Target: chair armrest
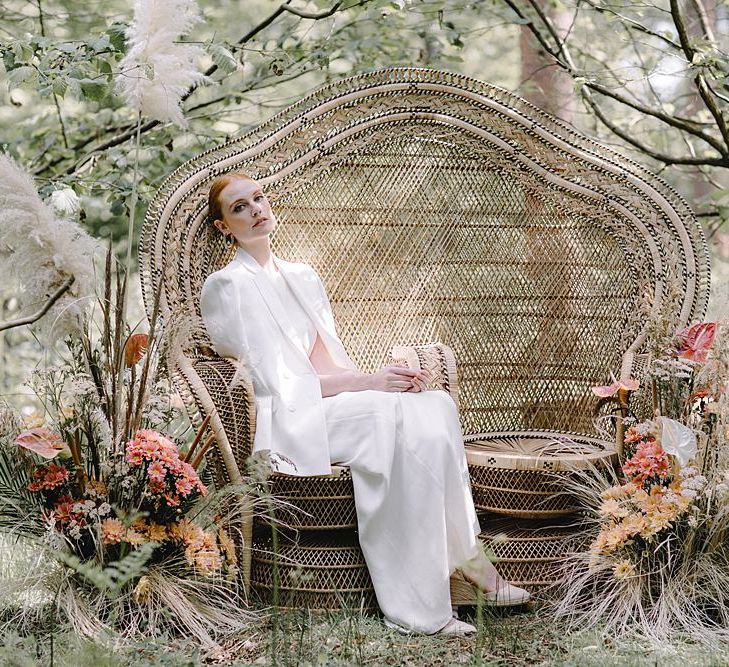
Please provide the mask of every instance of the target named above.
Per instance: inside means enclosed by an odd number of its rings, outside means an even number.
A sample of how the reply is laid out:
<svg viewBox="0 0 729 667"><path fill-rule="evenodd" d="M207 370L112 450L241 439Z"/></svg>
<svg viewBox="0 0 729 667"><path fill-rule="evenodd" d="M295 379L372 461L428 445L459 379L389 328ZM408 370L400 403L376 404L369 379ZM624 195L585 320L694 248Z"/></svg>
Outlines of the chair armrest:
<svg viewBox="0 0 729 667"><path fill-rule="evenodd" d="M426 370L430 372L431 379L427 386L428 390L443 390L450 394L458 407L458 381L455 357L451 348L441 343L431 343L427 344L407 346L397 345L392 348L392 362L404 365L411 369L418 370Z"/></svg>
<svg viewBox="0 0 729 667"><path fill-rule="evenodd" d="M189 356L180 350L168 357L172 379L184 403L193 425L198 426L208 414L211 418L210 426L215 436L217 446L210 449L207 457L212 466L216 485L241 482L246 462L252 451L256 425L255 420L256 413L252 382L249 376L240 372L238 364L234 360L220 357L214 354L197 354Z"/></svg>

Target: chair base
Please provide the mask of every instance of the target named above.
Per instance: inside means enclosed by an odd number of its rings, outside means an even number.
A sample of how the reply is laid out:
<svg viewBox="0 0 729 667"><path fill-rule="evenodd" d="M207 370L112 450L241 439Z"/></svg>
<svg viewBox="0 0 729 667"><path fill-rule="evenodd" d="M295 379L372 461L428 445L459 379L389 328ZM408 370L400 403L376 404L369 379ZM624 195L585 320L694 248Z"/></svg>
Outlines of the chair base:
<svg viewBox="0 0 729 667"><path fill-rule="evenodd" d="M284 608L306 608L314 610L333 610L345 608L368 610L377 610L377 605L373 586L355 531L333 531L327 532L305 532L295 541L281 535L276 550L270 533L254 533L251 578L252 599L264 604Z"/></svg>
<svg viewBox="0 0 729 667"><path fill-rule="evenodd" d="M561 564L570 553L584 550L589 544L590 536L578 516L551 522L516 520L491 514L481 517L482 532L479 536L494 559L494 563L498 571L509 583L535 593L558 583L561 579ZM453 605L476 605L478 600L478 593L476 588L461 578L453 577L451 581L451 596Z"/></svg>

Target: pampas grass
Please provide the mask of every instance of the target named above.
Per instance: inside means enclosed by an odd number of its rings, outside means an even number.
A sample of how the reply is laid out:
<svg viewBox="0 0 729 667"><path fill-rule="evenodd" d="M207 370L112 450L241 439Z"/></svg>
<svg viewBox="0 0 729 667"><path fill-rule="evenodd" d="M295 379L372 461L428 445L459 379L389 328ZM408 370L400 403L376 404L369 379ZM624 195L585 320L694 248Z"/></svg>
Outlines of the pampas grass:
<svg viewBox="0 0 729 667"><path fill-rule="evenodd" d="M548 609L570 632L599 628L604 634L657 644L680 638L688 639L715 647L729 640L729 505L726 493L720 495L724 472L712 477L704 493L708 497L703 515L695 524L684 522L665 532L645 551L634 572L622 578L615 576L616 557L589 551L571 554L563 565L559 594ZM573 479L570 491L579 497L584 506L590 508L586 522L586 532L596 537L600 523L598 509L602 501L600 493L621 482L613 471L593 469Z"/></svg>
<svg viewBox="0 0 729 667"><path fill-rule="evenodd" d="M199 46L176 42L178 37L186 34L201 20L195 0L135 0L133 21L126 31L128 47L127 53L120 63L120 72L117 77L117 89L131 108L138 109L142 115L163 122L171 122L181 127L187 124L181 109L182 97L191 86L207 79L193 64L205 52Z"/></svg>
<svg viewBox="0 0 729 667"><path fill-rule="evenodd" d="M36 327L49 343L79 330L91 296L95 288L94 260L99 256L100 244L85 232L71 217L56 217L52 208L41 199L31 176L6 154L0 154L0 258L4 270L3 277L17 282L21 290L19 297L25 310L37 310L49 297L71 277L75 279L69 290L56 302Z"/></svg>

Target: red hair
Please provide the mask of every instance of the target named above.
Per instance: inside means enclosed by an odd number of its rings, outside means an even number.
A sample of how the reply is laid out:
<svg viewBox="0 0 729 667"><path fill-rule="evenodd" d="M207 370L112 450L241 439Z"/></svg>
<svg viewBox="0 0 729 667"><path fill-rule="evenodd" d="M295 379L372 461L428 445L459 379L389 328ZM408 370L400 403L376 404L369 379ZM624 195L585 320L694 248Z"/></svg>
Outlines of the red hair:
<svg viewBox="0 0 729 667"><path fill-rule="evenodd" d="M220 199L220 195L223 189L229 184L235 180L254 180L250 175L244 172L232 172L216 177L211 183L208 196L208 207L209 221L224 220Z"/></svg>

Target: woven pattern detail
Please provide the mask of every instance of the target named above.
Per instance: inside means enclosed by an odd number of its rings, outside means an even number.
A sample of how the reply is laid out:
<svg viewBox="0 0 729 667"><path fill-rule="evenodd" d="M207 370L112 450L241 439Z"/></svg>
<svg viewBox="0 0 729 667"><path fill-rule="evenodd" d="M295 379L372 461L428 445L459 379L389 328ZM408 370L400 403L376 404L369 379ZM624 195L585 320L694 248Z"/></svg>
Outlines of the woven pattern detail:
<svg viewBox="0 0 729 667"><path fill-rule="evenodd" d="M517 470L569 471L617 461L617 453L614 443L576 434L549 432L509 432L473 435L466 438L466 449L467 459L470 464Z"/></svg>
<svg viewBox="0 0 729 667"><path fill-rule="evenodd" d="M477 509L515 517L547 519L571 514L577 509L577 501L566 488L575 470L590 466L612 465L617 461L617 455L613 444L577 434L562 434L551 432L504 432L471 436L466 439L466 453L474 502Z"/></svg>
<svg viewBox="0 0 729 667"><path fill-rule="evenodd" d="M552 523L506 520L495 517L489 517L482 521L482 531L480 538L496 557L496 566L502 576L512 584L532 589L549 585L558 581L560 576L559 565L567 554L585 549L589 540L585 531L579 524L563 523Z"/></svg>
<svg viewBox="0 0 729 667"><path fill-rule="evenodd" d="M410 346L394 346L392 352L393 357L392 362L398 364L402 364L413 370L426 370L429 374L429 380L426 384L427 389L441 389L449 393L458 407L458 381L455 356L449 347L440 343Z"/></svg>
<svg viewBox="0 0 729 667"><path fill-rule="evenodd" d="M278 596L280 607L306 607L314 609L336 609L346 606L377 608L373 586L355 534L348 530L332 533L308 533L296 543L283 541L274 554L270 536L257 534L254 539L252 561L251 586L263 602L269 604L273 603L274 585L274 568L278 567Z"/></svg>
<svg viewBox="0 0 729 667"><path fill-rule="evenodd" d="M573 513L577 508L574 497L565 491L563 485L559 483L558 477L567 477L570 473L557 473L547 474L538 472L518 471L511 471L500 469L492 469L480 466L469 466L473 499L477 509L514 517L531 518L546 518L557 517Z"/></svg>
<svg viewBox="0 0 729 667"><path fill-rule="evenodd" d="M273 474L268 481L270 493L278 499L286 502L285 507L274 512L276 519L300 530L326 530L350 528L356 528L357 521L352 479L349 467L342 467L340 474L333 476L294 477L280 474ZM268 523L268 519L264 516L259 519L263 523Z"/></svg>

